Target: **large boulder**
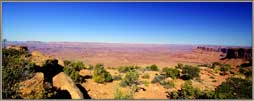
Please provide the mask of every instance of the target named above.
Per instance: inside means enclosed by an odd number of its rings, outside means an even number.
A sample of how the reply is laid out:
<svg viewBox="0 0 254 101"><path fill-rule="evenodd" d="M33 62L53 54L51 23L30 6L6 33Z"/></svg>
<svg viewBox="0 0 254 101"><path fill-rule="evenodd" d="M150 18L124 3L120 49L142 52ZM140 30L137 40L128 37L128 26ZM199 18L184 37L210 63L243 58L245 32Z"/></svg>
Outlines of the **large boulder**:
<svg viewBox="0 0 254 101"><path fill-rule="evenodd" d="M42 92L44 90L43 86L44 78L44 74L40 72L39 72L37 73L36 73L34 77L28 80L26 80L20 83L20 87L21 97L25 99L32 99L36 98L36 96L31 94L36 93L34 94L38 93L37 94Z"/></svg>
<svg viewBox="0 0 254 101"><path fill-rule="evenodd" d="M82 99L84 98L82 92L80 90L72 80L72 79L63 72L60 72L60 73L53 77L53 86L57 88L60 88L62 90L67 90L70 94L72 99Z"/></svg>

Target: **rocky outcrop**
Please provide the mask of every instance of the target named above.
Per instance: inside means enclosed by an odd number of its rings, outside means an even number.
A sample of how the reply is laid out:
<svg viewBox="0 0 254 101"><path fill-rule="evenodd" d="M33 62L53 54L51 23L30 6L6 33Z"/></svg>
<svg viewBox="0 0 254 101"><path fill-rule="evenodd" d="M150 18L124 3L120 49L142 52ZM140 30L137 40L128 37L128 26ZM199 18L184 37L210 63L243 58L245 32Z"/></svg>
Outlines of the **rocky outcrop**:
<svg viewBox="0 0 254 101"><path fill-rule="evenodd" d="M198 46L197 49L205 51L216 52L220 52L221 51L220 48L216 48L206 47Z"/></svg>
<svg viewBox="0 0 254 101"><path fill-rule="evenodd" d="M214 48L208 47L198 46L197 49L200 50L214 52L221 52L226 54L226 56L222 59L243 59L248 61L252 61L252 49L250 48L223 48L217 47L219 48Z"/></svg>
<svg viewBox="0 0 254 101"><path fill-rule="evenodd" d="M71 78L64 73L62 72L60 72L60 73L53 77L53 86L61 89L62 90L67 90L70 94L72 99L83 99L83 95L81 91L80 90L72 80Z"/></svg>
<svg viewBox="0 0 254 101"><path fill-rule="evenodd" d="M240 58L246 60L252 60L252 49L242 48L228 48L227 51L227 53L225 58L228 59L235 59Z"/></svg>
<svg viewBox="0 0 254 101"><path fill-rule="evenodd" d="M37 93L37 94L42 92L44 90L43 86L44 80L44 74L40 72L36 73L34 77L28 80L26 80L20 83L20 87L21 97L26 99L35 98L31 96L36 96L34 95L30 95L33 93Z"/></svg>
<svg viewBox="0 0 254 101"><path fill-rule="evenodd" d="M28 48L25 46L21 46L13 45L9 45L11 46L7 46L6 49L13 49L21 51L28 51Z"/></svg>

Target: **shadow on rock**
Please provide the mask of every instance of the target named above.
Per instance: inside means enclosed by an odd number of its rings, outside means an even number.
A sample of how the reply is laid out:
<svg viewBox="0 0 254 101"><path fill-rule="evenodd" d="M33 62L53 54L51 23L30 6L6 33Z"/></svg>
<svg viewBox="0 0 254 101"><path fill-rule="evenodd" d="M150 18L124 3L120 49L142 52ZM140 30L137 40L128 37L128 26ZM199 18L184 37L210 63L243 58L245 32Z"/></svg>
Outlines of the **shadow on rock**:
<svg viewBox="0 0 254 101"><path fill-rule="evenodd" d="M49 59L48 61L47 59L43 66L38 69L37 71L45 73L44 74L44 82L48 82L52 83L53 82L52 79L54 76L63 71L63 67L62 66L58 64L58 60L56 59Z"/></svg>
<svg viewBox="0 0 254 101"><path fill-rule="evenodd" d="M90 99L92 98L88 95L88 91L83 87L79 84L76 84L76 85L80 90L83 94L85 100L86 99Z"/></svg>

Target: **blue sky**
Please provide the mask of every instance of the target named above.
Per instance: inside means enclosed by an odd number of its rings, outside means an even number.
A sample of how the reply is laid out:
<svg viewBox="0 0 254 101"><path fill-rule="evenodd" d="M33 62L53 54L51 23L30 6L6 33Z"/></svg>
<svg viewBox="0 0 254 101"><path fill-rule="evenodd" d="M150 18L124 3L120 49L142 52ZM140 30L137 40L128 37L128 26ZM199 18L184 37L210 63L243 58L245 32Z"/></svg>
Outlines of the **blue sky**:
<svg viewBox="0 0 254 101"><path fill-rule="evenodd" d="M122 2L115 3L111 2L77 2L73 3L67 2L41 2L33 3L25 2L21 3L17 2L4 2L2 11L3 19L3 38L13 41L55 41L84 42L100 42L133 43L146 43L179 44L198 44L221 45L230 45L251 46L252 42L252 3L231 3L233 2L221 3L210 2L205 3L191 2L185 3L169 2L165 3L131 2L126 3Z"/></svg>

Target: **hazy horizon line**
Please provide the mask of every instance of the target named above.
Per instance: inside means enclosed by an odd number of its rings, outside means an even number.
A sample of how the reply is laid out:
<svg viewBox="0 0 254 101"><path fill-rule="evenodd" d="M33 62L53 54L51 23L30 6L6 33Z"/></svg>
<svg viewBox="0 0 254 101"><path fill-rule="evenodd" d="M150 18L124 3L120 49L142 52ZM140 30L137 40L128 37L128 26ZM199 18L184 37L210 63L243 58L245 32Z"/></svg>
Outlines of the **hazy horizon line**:
<svg viewBox="0 0 254 101"><path fill-rule="evenodd" d="M252 49L252 44L251 46L235 45L226 45L210 44L192 44L176 43L149 43L133 42L107 42L91 41L48 41L32 40L14 40L16 41L12 40L7 40L7 42L16 42L14 41L19 42L35 42L50 43L98 43L113 44L137 44L152 45L185 45L200 46L198 45L203 46L226 46L231 47L229 46L234 47L251 47Z"/></svg>

